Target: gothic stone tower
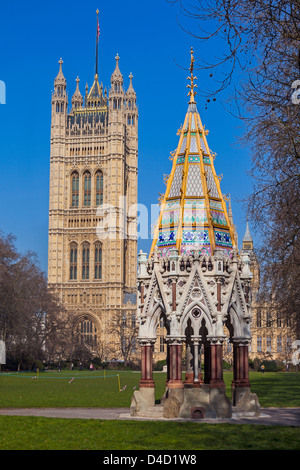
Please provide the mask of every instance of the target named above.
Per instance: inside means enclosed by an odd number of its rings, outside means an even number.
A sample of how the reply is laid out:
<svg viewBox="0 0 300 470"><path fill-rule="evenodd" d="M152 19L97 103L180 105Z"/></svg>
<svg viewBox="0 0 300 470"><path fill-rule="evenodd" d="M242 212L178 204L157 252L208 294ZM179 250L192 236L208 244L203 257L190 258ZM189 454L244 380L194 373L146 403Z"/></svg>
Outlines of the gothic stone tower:
<svg viewBox="0 0 300 470"><path fill-rule="evenodd" d="M256 395L250 392L248 368L248 348L251 338L251 276L248 253L239 254L236 244L235 234L220 187L220 179L215 172L214 159L207 142L207 132L202 124L195 100L193 68L195 59L191 52L189 104L184 123L179 132L179 144L173 155L173 165L166 187L149 257L141 252L138 257L138 282L139 342L141 346L141 381L132 398L131 414L142 416L155 408L155 385L152 372L153 346L157 339L157 328L162 319L167 332L167 373L166 392L161 401L164 418L231 417L234 412L260 413ZM232 390L232 402L227 398L223 376L223 342L228 339L224 333L225 324L233 344L234 356ZM185 354L186 372L184 380L182 374L183 353ZM204 378L200 367L202 353L204 357Z"/></svg>
<svg viewBox="0 0 300 470"><path fill-rule="evenodd" d="M54 91L52 96L49 223L48 286L57 292L65 308L74 319L74 329L78 332L80 340L97 356L101 349L108 360L121 355L114 348L117 338L113 341L109 333L111 320L115 317L136 316L136 269L137 259L136 214L131 208L137 203L138 126L138 113L131 75L128 90L124 90L123 77L119 68L119 58L117 54L115 70L112 75L109 94L98 81L97 59L94 81L90 91L87 85L84 100L79 89L79 78L69 109L66 79L63 74L61 60L58 74L54 82Z"/></svg>

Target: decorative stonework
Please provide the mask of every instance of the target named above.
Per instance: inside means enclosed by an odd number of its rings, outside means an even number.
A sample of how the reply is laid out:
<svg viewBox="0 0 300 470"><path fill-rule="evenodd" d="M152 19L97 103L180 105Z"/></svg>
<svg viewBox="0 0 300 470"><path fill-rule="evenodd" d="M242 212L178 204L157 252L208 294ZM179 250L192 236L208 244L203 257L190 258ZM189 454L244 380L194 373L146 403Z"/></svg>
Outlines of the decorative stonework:
<svg viewBox="0 0 300 470"><path fill-rule="evenodd" d="M66 310L74 316L75 323L81 323L85 318L92 321L97 330L98 339L103 343L111 343L112 339L107 332L108 326L107 322L116 315L127 314L129 318L136 313L136 275L137 241L136 236L121 237L126 223L127 228L136 215L124 219L120 216L119 200L126 195L128 208L137 203L138 114L136 96L132 84L132 74L127 92L123 87L123 78L119 69L119 56L116 61L116 69L112 75L110 91L104 90L96 73L91 88L87 86L84 97L80 93L78 77L76 81L76 89L71 101L71 109L68 110L67 82L63 74L61 61L58 75L55 80L52 98L50 174L48 274L49 287L53 287L62 300ZM118 216L116 225L113 229L118 236L114 240L100 234L99 225L103 222L105 215L102 209L106 204L115 208ZM70 279L70 249L72 243L76 248L76 278ZM77 199L72 200L72 176L75 172L78 176ZM101 257L97 260L102 270L95 273L96 243L101 242ZM83 261L83 246L89 247L89 260ZM90 183L85 187L84 174L90 174ZM101 184L96 178L97 172L101 173L103 179ZM97 199L97 185L104 184ZM88 276L83 269L84 261L88 268ZM94 353L99 356L96 346Z"/></svg>
<svg viewBox="0 0 300 470"><path fill-rule="evenodd" d="M190 84L190 101L184 125L180 131L179 141L156 229L150 255L140 252L138 256L138 291L139 337L142 353L141 368L143 377L148 377L148 382L142 381L139 391L135 392L131 408L132 415L145 413L146 402L153 404L155 393L150 357L151 349L146 344L156 338L157 326L162 318L167 332L167 373L166 392L162 400L164 407L164 416L170 418L190 418L199 413L203 416L230 418L236 407L240 408L242 402L247 412L259 413L259 405L254 395L244 391L250 388L248 373L248 345L251 338L251 298L250 285L252 275L249 268L249 258L247 253L238 253L233 229L227 211L206 139L206 133L201 123L194 98L193 56L192 52ZM234 373L232 402L227 398L223 378L223 361L224 325L227 325L234 348ZM169 217L165 214L172 207L180 207L180 216L171 218L172 226L168 229L165 224ZM192 162L189 155L193 152L202 157L208 155L207 166L200 157L198 163ZM182 380L182 353L186 354L186 379ZM199 366L202 350L204 358L204 380ZM206 219L191 210L191 206L207 213ZM149 384L146 397L144 393L145 383ZM142 412L140 406L144 402Z"/></svg>

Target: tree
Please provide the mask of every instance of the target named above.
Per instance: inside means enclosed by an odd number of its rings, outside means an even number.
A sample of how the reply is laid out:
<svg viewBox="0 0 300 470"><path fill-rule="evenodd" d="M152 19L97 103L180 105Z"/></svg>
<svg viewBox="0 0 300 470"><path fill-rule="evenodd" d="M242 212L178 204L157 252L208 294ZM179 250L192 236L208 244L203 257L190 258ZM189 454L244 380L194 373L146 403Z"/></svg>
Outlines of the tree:
<svg viewBox="0 0 300 470"><path fill-rule="evenodd" d="M31 357L33 361L46 359L47 355L47 347L52 344L58 344L59 335L65 325L60 318L61 308L53 294L48 290L46 276L39 268L36 257L32 252L22 255L17 252L14 237L10 235L5 237L0 231L0 337L6 344L7 355L13 357L20 362Z"/></svg>
<svg viewBox="0 0 300 470"><path fill-rule="evenodd" d="M127 366L136 350L137 345L138 325L136 319L135 314L131 314L130 318L126 310L121 312L116 312L113 316L111 320L109 329L109 333L113 335L114 339L111 345L111 354L115 354L115 359L120 359L124 360L125 367Z"/></svg>
<svg viewBox="0 0 300 470"><path fill-rule="evenodd" d="M260 246L257 251L261 268L261 293L264 301L271 299L276 303L278 309L288 320L292 320L296 335L300 334L300 291L299 287L300 267L300 117L300 92L296 91L300 84L300 0L201 0L192 2L192 6L186 6L186 2L178 0L171 3L179 3L183 14L182 26L196 38L204 42L213 41L224 54L210 63L202 61L199 69L211 71L216 76L215 89L210 92L210 96L220 96L226 89L231 90L231 96L236 108L235 114L245 124L241 143L249 148L252 158L252 167L250 173L253 186L252 192L247 199L247 211L259 234ZM193 32L187 29L184 25L185 20L196 20Z"/></svg>

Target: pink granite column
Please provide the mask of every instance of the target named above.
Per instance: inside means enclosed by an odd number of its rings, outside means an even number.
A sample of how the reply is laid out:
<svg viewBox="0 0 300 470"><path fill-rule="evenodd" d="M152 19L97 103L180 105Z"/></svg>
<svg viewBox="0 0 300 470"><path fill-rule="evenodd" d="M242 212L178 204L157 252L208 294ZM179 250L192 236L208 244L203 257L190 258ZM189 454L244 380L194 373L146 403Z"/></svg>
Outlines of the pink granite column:
<svg viewBox="0 0 300 470"><path fill-rule="evenodd" d="M153 346L154 340L140 340L141 348L141 379L139 383L139 388L154 388L155 384L153 380Z"/></svg>
<svg viewBox="0 0 300 470"><path fill-rule="evenodd" d="M234 341L233 346L233 367L234 373L232 385L233 388L239 388L250 387L249 376L249 369L248 346L248 340L241 341L243 340L237 340L239 341Z"/></svg>
<svg viewBox="0 0 300 470"><path fill-rule="evenodd" d="M210 387L219 388L225 388L225 384L223 378L223 345L222 347L223 340L219 338L211 338L210 353Z"/></svg>
<svg viewBox="0 0 300 470"><path fill-rule="evenodd" d="M178 338L168 338L169 346L169 373L168 388L183 388L184 386L182 379L182 340L178 340Z"/></svg>

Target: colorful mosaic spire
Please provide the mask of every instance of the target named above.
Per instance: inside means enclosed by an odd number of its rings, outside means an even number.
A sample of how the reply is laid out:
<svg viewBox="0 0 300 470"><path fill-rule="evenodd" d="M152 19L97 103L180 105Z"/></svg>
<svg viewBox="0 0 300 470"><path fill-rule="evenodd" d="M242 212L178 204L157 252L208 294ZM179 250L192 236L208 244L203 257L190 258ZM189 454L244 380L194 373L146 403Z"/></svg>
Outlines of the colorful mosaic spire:
<svg viewBox="0 0 300 470"><path fill-rule="evenodd" d="M190 100L184 124L180 130L180 135L178 147L172 155L173 159L173 164L171 173L167 179L166 191L161 201L160 213L154 234L150 255L151 257L156 245L161 256L167 256L170 250L176 248L180 254L189 254L193 251L198 251L200 255L212 255L216 249L220 249L228 253L235 246L234 231L228 216L226 205L220 186L220 179L217 175L214 166L214 157L209 148L206 136L208 132L203 127L197 108L195 100L195 82L196 78L193 74L194 64L193 50L191 50L191 63L189 81L189 92Z"/></svg>

